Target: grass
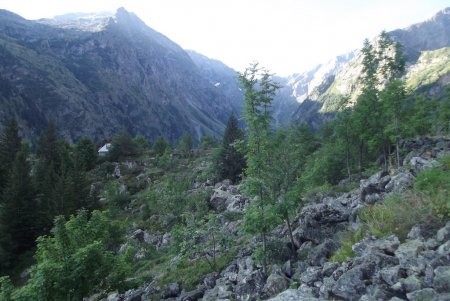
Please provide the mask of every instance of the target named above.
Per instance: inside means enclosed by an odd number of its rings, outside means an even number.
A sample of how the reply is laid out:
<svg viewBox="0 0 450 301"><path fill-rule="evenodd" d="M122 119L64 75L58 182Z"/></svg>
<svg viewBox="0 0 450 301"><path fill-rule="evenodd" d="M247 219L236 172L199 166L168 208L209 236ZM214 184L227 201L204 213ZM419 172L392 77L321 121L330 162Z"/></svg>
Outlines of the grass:
<svg viewBox="0 0 450 301"><path fill-rule="evenodd" d="M440 159L442 164L440 167L429 169L417 175L415 181L413 190L400 194L394 194L387 197L385 201L381 203L361 209L358 213L359 217L364 221L367 228L372 234L378 237L382 237L387 235L396 234L402 242L405 239L412 226L418 224L446 218L450 216L450 157L445 157Z"/></svg>
<svg viewBox="0 0 450 301"><path fill-rule="evenodd" d="M187 291L194 289L196 285L200 282L203 276L214 271L211 266L206 260L201 258L202 259L193 260L183 259L179 261L175 266L167 267L166 271L157 281L158 285L163 286L167 284L176 282L180 283L183 289ZM217 258L216 264L217 264L216 270L217 272L221 270L228 265L231 260L235 257L236 253L234 250L222 256Z"/></svg>
<svg viewBox="0 0 450 301"><path fill-rule="evenodd" d="M352 249L352 246L356 243L360 241L364 236L365 232L364 230L360 230L355 232L350 231L345 233L343 240L341 242L341 247L334 253L330 259L330 261L338 263L341 263L345 261L350 258L354 257L355 255Z"/></svg>

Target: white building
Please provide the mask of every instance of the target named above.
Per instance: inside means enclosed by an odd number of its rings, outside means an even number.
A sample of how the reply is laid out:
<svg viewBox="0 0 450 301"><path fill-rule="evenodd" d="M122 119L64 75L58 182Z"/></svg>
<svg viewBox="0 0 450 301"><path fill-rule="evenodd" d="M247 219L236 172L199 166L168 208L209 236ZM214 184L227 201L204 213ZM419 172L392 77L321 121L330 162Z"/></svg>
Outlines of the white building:
<svg viewBox="0 0 450 301"><path fill-rule="evenodd" d="M107 143L101 147L98 151L99 156L105 156L110 150L112 145L110 144L112 143Z"/></svg>

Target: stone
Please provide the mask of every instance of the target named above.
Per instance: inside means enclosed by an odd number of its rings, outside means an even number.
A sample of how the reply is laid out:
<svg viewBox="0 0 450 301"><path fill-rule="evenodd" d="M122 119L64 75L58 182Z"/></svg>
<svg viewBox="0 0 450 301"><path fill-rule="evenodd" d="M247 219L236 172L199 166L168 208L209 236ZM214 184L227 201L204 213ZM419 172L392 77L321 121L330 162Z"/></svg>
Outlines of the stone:
<svg viewBox="0 0 450 301"><path fill-rule="evenodd" d="M267 300L270 301L318 301L320 300L311 295L300 291L295 289L288 289L281 293L275 297Z"/></svg>
<svg viewBox="0 0 450 301"><path fill-rule="evenodd" d="M418 259L418 255L419 251L424 249L424 242L420 240L410 240L402 244L401 244L395 252L395 256L399 259L400 264L402 268L413 270L418 272L423 270L425 268Z"/></svg>
<svg viewBox="0 0 450 301"><path fill-rule="evenodd" d="M421 289L421 281L414 275L412 275L408 277L400 280L401 285L402 283L403 290L407 293L419 290Z"/></svg>
<svg viewBox="0 0 450 301"><path fill-rule="evenodd" d="M396 297L392 297L394 298L389 299L389 301L404 301L406 300Z"/></svg>
<svg viewBox="0 0 450 301"><path fill-rule="evenodd" d="M402 172L392 177L391 181L387 184L385 188L387 192L403 192L412 186L414 180L414 176L409 172Z"/></svg>
<svg viewBox="0 0 450 301"><path fill-rule="evenodd" d="M134 231L131 237L134 239L135 239L141 243L143 243L145 240L145 233L142 229L138 229Z"/></svg>
<svg viewBox="0 0 450 301"><path fill-rule="evenodd" d="M325 262L323 266L322 272L323 276L328 277L330 277L333 273L339 266L339 264L338 263L330 262Z"/></svg>
<svg viewBox="0 0 450 301"><path fill-rule="evenodd" d="M292 264L290 260L289 260L285 262L282 267L282 271L287 277L291 278L293 274L294 270L293 269Z"/></svg>
<svg viewBox="0 0 450 301"><path fill-rule="evenodd" d="M321 267L308 267L305 272L301 274L300 278L303 283L310 285L312 285L314 282L319 280L321 276Z"/></svg>
<svg viewBox="0 0 450 301"><path fill-rule="evenodd" d="M359 300L362 295L366 293L366 287L363 280L364 273L360 268L356 267L344 273L336 282L333 288L332 287L332 292L334 295L350 301L355 301Z"/></svg>
<svg viewBox="0 0 450 301"><path fill-rule="evenodd" d="M427 159L420 157L412 157L410 161L411 168L414 172L416 174L428 169L440 166L441 164L437 161L433 159Z"/></svg>
<svg viewBox="0 0 450 301"><path fill-rule="evenodd" d="M216 280L218 277L219 276L217 272L213 272L208 274L203 277L203 284L208 288L213 288L215 286L216 282Z"/></svg>
<svg viewBox="0 0 450 301"><path fill-rule="evenodd" d="M181 292L181 286L177 283L169 283L171 284L167 284L164 288L164 292L163 290L162 297L164 299L166 299L179 296Z"/></svg>
<svg viewBox="0 0 450 301"><path fill-rule="evenodd" d="M239 280L238 280L237 284L234 288L234 292L238 300L246 300L253 299L259 296L263 290L265 283L266 278L265 277L261 270L254 270L251 274L247 275Z"/></svg>
<svg viewBox="0 0 450 301"><path fill-rule="evenodd" d="M393 266L395 267L391 267L383 268L379 273L380 277L383 281L389 285L394 285L398 280L401 275L401 271L400 266Z"/></svg>
<svg viewBox="0 0 450 301"><path fill-rule="evenodd" d="M195 290L189 292L183 293L180 296L177 300L178 301L196 301L201 299L204 295L204 293L206 289L207 288L203 286L199 288L198 288Z"/></svg>
<svg viewBox="0 0 450 301"><path fill-rule="evenodd" d="M437 294L436 291L431 288L426 288L424 289L415 291L407 294L407 297L409 301L432 301Z"/></svg>
<svg viewBox="0 0 450 301"><path fill-rule="evenodd" d="M118 293L116 292L109 294L106 300L109 301L119 301L120 299L120 297Z"/></svg>
<svg viewBox="0 0 450 301"><path fill-rule="evenodd" d="M309 263L313 266L317 266L321 265L339 248L339 244L333 240L329 239L325 239L325 241L320 244L311 251L308 257L308 259Z"/></svg>
<svg viewBox="0 0 450 301"><path fill-rule="evenodd" d="M439 243L443 243L449 240L450 240L450 222L447 222L446 226L442 228L439 230L438 231L436 235L436 239Z"/></svg>
<svg viewBox="0 0 450 301"><path fill-rule="evenodd" d="M439 246L437 250L438 254L443 255L449 254L450 252L450 240L446 242L440 246Z"/></svg>
<svg viewBox="0 0 450 301"><path fill-rule="evenodd" d="M274 267L272 272L267 279L266 283L264 287L264 291L270 296L276 295L277 294L283 291L289 287L289 280L282 273L280 268L276 267L277 268Z"/></svg>
<svg viewBox="0 0 450 301"><path fill-rule="evenodd" d="M435 269L434 272L433 286L434 288L437 292L450 292L450 266L440 266Z"/></svg>
<svg viewBox="0 0 450 301"><path fill-rule="evenodd" d="M450 293L446 293L444 294L440 294L436 296L431 300L433 301L449 301L450 299Z"/></svg>

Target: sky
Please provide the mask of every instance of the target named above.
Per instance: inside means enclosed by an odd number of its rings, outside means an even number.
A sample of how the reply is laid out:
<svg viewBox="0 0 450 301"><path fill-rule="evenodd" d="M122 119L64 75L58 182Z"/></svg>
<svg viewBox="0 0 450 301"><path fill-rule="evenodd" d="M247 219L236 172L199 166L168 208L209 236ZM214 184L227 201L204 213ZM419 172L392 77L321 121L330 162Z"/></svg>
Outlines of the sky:
<svg viewBox="0 0 450 301"><path fill-rule="evenodd" d="M374 37L383 30L393 30L426 20L443 8L450 7L450 0L144 0L80 0L74 1L52 0L0 0L0 8L10 10L28 19L46 18L71 12L89 12L114 11L121 6L134 13L149 26L165 35L185 49L191 49L209 57L220 60L237 71L243 71L251 62L256 61L276 74L283 76L308 70L320 63L325 63L335 56L360 48L364 39Z"/></svg>

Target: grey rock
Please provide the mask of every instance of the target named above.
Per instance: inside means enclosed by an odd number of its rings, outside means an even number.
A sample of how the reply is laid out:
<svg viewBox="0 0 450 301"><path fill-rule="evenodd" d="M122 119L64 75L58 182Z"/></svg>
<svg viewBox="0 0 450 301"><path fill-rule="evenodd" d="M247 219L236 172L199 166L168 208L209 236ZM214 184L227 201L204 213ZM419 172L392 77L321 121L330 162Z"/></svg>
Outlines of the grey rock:
<svg viewBox="0 0 450 301"><path fill-rule="evenodd" d="M389 299L389 301L404 301L406 300L396 297L392 297L394 298Z"/></svg>
<svg viewBox="0 0 450 301"><path fill-rule="evenodd" d="M222 299L227 299L232 297L233 295L231 285L227 285L223 284L225 285L217 285L213 288L205 291L202 300L207 301L214 301Z"/></svg>
<svg viewBox="0 0 450 301"><path fill-rule="evenodd" d="M380 276L381 279L389 285L392 285L396 283L401 275L401 270L400 266L393 266L395 267L390 267L384 268L379 272Z"/></svg>
<svg viewBox="0 0 450 301"><path fill-rule="evenodd" d="M445 292L449 292L450 294L450 266L440 266L435 269L434 272L433 286L436 291L441 293Z"/></svg>
<svg viewBox="0 0 450 301"><path fill-rule="evenodd" d="M450 299L450 293L446 293L444 294L440 294L436 296L431 300L433 301L449 301Z"/></svg>
<svg viewBox="0 0 450 301"><path fill-rule="evenodd" d="M437 250L437 252L441 255L445 255L450 253L450 240L446 242L440 246L439 247Z"/></svg>
<svg viewBox="0 0 450 301"><path fill-rule="evenodd" d="M407 294L407 297L409 301L432 301L437 294L432 288L426 288L424 289L415 291Z"/></svg>
<svg viewBox="0 0 450 301"><path fill-rule="evenodd" d="M138 229L134 231L131 237L142 243L146 240L144 240L145 236L145 232L142 229Z"/></svg>
<svg viewBox="0 0 450 301"><path fill-rule="evenodd" d="M219 276L217 272L213 272L208 274L203 277L203 281L204 285L208 288L213 288L215 286L216 282L216 280L218 277Z"/></svg>
<svg viewBox="0 0 450 301"><path fill-rule="evenodd" d="M402 172L392 177L391 181L385 187L386 191L391 192L402 192L406 190L411 187L414 180L414 176L409 172Z"/></svg>
<svg viewBox="0 0 450 301"><path fill-rule="evenodd" d="M116 292L109 294L107 298L107 301L119 301L120 299L120 297L118 293Z"/></svg>
<svg viewBox="0 0 450 301"><path fill-rule="evenodd" d="M282 271L286 276L290 278L291 277L292 277L294 271L292 265L291 261L289 260L285 262L282 267Z"/></svg>
<svg viewBox="0 0 450 301"><path fill-rule="evenodd" d="M359 300L362 295L366 293L366 288L365 284L363 280L364 274L361 268L356 267L344 273L336 282L336 283L332 289L332 293L336 296L340 297L346 300L353 301Z"/></svg>
<svg viewBox="0 0 450 301"><path fill-rule="evenodd" d="M425 266L418 258L418 254L420 250L424 249L424 242L420 240L410 240L400 245L396 251L395 250L395 255L399 260L401 267L407 269L419 272L424 270Z"/></svg>
<svg viewBox="0 0 450 301"><path fill-rule="evenodd" d="M259 296L263 290L265 283L265 277L261 270L255 270L255 271L241 279L234 288L234 292L237 299L244 300L248 300Z"/></svg>
<svg viewBox="0 0 450 301"><path fill-rule="evenodd" d="M309 254L308 259L309 263L314 266L318 266L323 264L339 247L339 244L333 240L329 239L324 239L326 240L313 249L311 253Z"/></svg>
<svg viewBox="0 0 450 301"><path fill-rule="evenodd" d="M307 294L298 290L294 289L288 289L276 296L276 297L269 299L269 301L317 301L320 300L316 298L310 294Z"/></svg>
<svg viewBox="0 0 450 301"><path fill-rule="evenodd" d="M400 282L402 285L404 291L408 293L411 292L422 289L421 288L421 281L414 275L412 275L408 277L400 280Z"/></svg>
<svg viewBox="0 0 450 301"><path fill-rule="evenodd" d="M319 280L321 276L321 267L308 267L305 272L301 274L301 281L306 284L311 285L315 282Z"/></svg>
<svg viewBox="0 0 450 301"><path fill-rule="evenodd" d="M449 240L450 240L450 222L446 222L448 223L444 227L439 230L438 231L436 235L436 239L439 243L443 243Z"/></svg>
<svg viewBox="0 0 450 301"><path fill-rule="evenodd" d="M171 284L167 284L164 288L164 292L163 290L162 297L164 299L166 299L179 296L181 292L181 286L177 283L169 283Z"/></svg>
<svg viewBox="0 0 450 301"><path fill-rule="evenodd" d="M322 275L326 277L330 277L333 273L339 266L339 264L338 263L330 262L325 262L323 266L322 273Z"/></svg>
<svg viewBox="0 0 450 301"><path fill-rule="evenodd" d="M410 164L412 169L416 174L428 169L440 166L441 165L438 161L431 159L427 159L420 157L413 157L412 159L411 157Z"/></svg>
<svg viewBox="0 0 450 301"><path fill-rule="evenodd" d="M412 240L419 239L423 239L423 238L420 227L418 226L413 226L410 231L407 235L407 238Z"/></svg>
<svg viewBox="0 0 450 301"><path fill-rule="evenodd" d="M183 293L180 296L177 300L178 301L196 301L201 299L204 295L206 288L205 286L198 288L195 290L189 292Z"/></svg>
<svg viewBox="0 0 450 301"><path fill-rule="evenodd" d="M280 268L274 266L272 269L272 272L267 279L266 283L264 287L264 291L270 296L276 295L277 294L283 291L289 287L289 280L282 273Z"/></svg>

